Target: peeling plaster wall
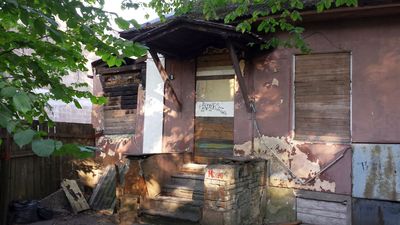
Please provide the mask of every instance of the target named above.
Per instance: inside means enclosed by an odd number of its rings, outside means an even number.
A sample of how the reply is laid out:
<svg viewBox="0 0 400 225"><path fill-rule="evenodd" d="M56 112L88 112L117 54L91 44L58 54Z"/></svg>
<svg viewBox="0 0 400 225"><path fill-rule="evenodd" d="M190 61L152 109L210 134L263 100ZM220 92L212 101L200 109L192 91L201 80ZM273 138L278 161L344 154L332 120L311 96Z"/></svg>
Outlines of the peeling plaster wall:
<svg viewBox="0 0 400 225"><path fill-rule="evenodd" d="M256 138L254 142L255 156L270 160L269 178L271 186L280 187L285 187L300 188L309 190L320 191L335 192L345 194L350 194L351 183L345 182L351 179L351 151L347 150L349 146L338 144L310 144L303 142L294 140L289 137L272 137L262 136L262 138ZM293 172L295 176L304 182L308 179L315 176L318 172L325 168L331 162L339 157L344 153L343 157L323 174L305 185L297 182L287 169L288 168ZM248 141L243 144L234 146L236 155L251 155L251 141ZM275 152L277 156L286 166L279 162L272 152Z"/></svg>
<svg viewBox="0 0 400 225"><path fill-rule="evenodd" d="M398 102L400 98L400 90L397 86L400 82L398 74L400 70L400 34L400 17L375 17L367 19L355 19L343 21L311 23L304 25L306 29L305 37L313 52L317 53L330 52L342 52L347 51L352 53L352 138L353 142L384 143L400 143L400 116ZM293 140L292 84L293 74L293 56L298 51L289 49L278 49L270 53L257 56L246 64L245 72L250 94L255 98L257 111L256 117L261 132L269 147L275 148L281 158L299 177L304 178L310 177L337 158L351 144L333 144L297 142ZM292 187L320 191L326 191L344 194L351 194L351 154L349 150L338 162L321 174L318 179L306 186L296 184L289 174L274 160L271 164L271 170L270 185L281 187ZM251 143L251 115L246 112L240 91L237 90L235 98L235 154L246 155L250 153ZM270 159L270 155L261 152L257 153L262 157ZM256 152L259 145L256 140Z"/></svg>

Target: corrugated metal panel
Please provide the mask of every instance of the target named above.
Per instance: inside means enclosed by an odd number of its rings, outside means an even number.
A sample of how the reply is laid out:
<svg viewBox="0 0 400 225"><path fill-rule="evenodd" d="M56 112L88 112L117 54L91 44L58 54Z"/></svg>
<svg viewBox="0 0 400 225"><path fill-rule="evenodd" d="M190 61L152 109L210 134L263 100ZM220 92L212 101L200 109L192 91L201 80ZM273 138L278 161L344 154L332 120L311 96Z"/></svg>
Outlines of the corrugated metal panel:
<svg viewBox="0 0 400 225"><path fill-rule="evenodd" d="M396 225L400 224L400 203L384 201L369 200L363 199L353 199L353 225Z"/></svg>
<svg viewBox="0 0 400 225"><path fill-rule="evenodd" d="M400 200L400 174L397 172L400 171L400 145L388 144L354 144L353 163L353 197L387 200L392 200L396 201Z"/></svg>
<svg viewBox="0 0 400 225"><path fill-rule="evenodd" d="M115 166L111 165L106 168L104 174L100 179L90 198L89 203L92 209L97 210L113 210L115 206L116 202L116 194L117 178L123 179L128 169L128 164L124 164L118 167L119 176L117 176L117 171ZM123 180L118 181L123 183Z"/></svg>
<svg viewBox="0 0 400 225"><path fill-rule="evenodd" d="M306 224L325 225L347 225L347 205L343 203L335 202L324 201L309 199L297 198L297 219L301 221Z"/></svg>

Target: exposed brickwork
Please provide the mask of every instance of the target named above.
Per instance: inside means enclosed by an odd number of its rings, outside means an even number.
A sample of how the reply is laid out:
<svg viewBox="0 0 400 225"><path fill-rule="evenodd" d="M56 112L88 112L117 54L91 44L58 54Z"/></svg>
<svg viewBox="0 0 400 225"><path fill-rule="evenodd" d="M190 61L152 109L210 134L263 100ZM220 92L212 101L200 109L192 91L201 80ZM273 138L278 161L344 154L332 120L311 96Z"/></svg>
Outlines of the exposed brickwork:
<svg viewBox="0 0 400 225"><path fill-rule="evenodd" d="M265 161L255 161L239 162L224 164L209 165L206 169L204 184L204 203L202 224L207 225L233 225L262 224L263 212L259 209L264 208L262 199L264 195L266 185L265 172Z"/></svg>

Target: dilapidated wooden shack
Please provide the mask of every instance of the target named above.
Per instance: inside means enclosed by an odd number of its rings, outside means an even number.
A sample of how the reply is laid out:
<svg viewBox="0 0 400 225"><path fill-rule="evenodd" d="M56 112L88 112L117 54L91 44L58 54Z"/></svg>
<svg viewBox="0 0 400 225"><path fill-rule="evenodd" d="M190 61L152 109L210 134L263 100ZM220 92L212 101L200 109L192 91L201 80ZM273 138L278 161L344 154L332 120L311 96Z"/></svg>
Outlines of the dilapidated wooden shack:
<svg viewBox="0 0 400 225"><path fill-rule="evenodd" d="M399 77L400 34L399 5L390 1L359 1L359 7L333 10L320 14L305 10L302 25L306 28L305 39L312 49L309 55L294 49L281 48L261 51L258 45L272 37L255 33L240 33L234 26L215 21L206 21L191 17L172 17L164 23L157 23L120 33L123 38L149 46L149 53L146 63L146 88L139 88L137 111L135 135L128 142L114 151L124 153L131 163L126 176L125 193L122 202L142 219L180 222L184 224L259 224L301 220L307 224L396 224L400 214L397 163L400 138ZM285 34L279 32L276 37L285 38ZM140 211L135 210L138 203Z"/></svg>

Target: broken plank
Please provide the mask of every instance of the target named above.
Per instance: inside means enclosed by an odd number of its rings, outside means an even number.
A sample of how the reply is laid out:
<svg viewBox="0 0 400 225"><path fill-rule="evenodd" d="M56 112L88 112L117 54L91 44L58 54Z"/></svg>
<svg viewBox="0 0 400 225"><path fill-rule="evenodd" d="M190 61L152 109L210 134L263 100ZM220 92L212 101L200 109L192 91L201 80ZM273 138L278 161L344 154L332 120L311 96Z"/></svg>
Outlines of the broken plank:
<svg viewBox="0 0 400 225"><path fill-rule="evenodd" d="M77 213L85 210L90 209L89 205L84 197L75 180L72 180L64 179L61 184L61 186L69 202L74 213L77 214Z"/></svg>

